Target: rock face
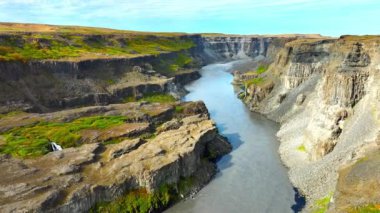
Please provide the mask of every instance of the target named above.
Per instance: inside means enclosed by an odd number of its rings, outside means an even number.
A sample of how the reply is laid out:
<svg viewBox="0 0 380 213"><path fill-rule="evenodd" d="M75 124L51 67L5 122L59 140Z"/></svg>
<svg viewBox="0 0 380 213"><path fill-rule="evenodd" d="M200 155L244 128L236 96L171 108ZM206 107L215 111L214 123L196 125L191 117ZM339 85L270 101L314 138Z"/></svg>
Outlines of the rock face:
<svg viewBox="0 0 380 213"><path fill-rule="evenodd" d="M380 203L380 195L379 191L373 189L377 189L380 184L380 168L379 166L380 162L380 158L379 151L378 149L373 152L369 154L365 157L361 159L354 164L342 169L339 173L339 177L334 197L335 199L330 208L330 212L345 212L352 211L355 209L352 207L364 208L369 205L377 204ZM380 210L378 205L374 209Z"/></svg>
<svg viewBox="0 0 380 213"><path fill-rule="evenodd" d="M148 93L184 93L182 86L186 83L200 77L196 70L202 65L217 61L241 58L254 58L265 61L270 61L278 50L284 46L286 42L293 40L300 36L281 37L275 36L213 36L189 35L183 37L191 40L194 45L190 48L182 51L164 52L154 55L136 55L130 58L115 57L74 60L67 59L53 60L7 61L0 61L0 107L0 113L17 110L33 112L43 112L54 111L66 108L72 108L81 106L104 105L111 103L119 103L130 96L138 97ZM97 39L107 41L107 37L90 36L89 40ZM352 56L354 60L360 60L362 56L360 51L358 56ZM178 67L182 66L180 71L172 71L171 66ZM36 42L43 46L45 41L37 39ZM11 39L13 35L3 35ZM5 42L0 39L0 47Z"/></svg>
<svg viewBox="0 0 380 213"><path fill-rule="evenodd" d="M180 72L173 76L166 76L148 72L141 72L142 67L146 70L151 68L153 64L159 71L163 71L160 63L166 60L174 60L179 53L167 53L156 56L144 56L132 58L99 59L80 61L40 61L20 62L16 61L6 62L0 62L0 76L3 80L0 84L1 91L0 102L0 113L17 110L37 112L43 112L87 105L102 105L121 102L124 98L131 97L138 97L144 94L157 93L167 93L176 92L175 89L180 90L183 84L200 77L196 70L189 70L184 73ZM136 71L137 67L141 68Z"/></svg>
<svg viewBox="0 0 380 213"><path fill-rule="evenodd" d="M305 211L317 208L316 201L334 192L338 180L340 169L357 161L360 156L365 156L367 151L375 150L376 139L380 130L378 110L380 106L379 91L380 38L375 36L361 37L345 36L338 39L300 39L289 42L280 50L265 74L261 75L265 82L273 82L273 87L269 89L263 84L251 85L247 90L245 101L251 109L264 114L268 117L283 124L277 136L281 139L280 153L284 162L290 169L289 174L292 182L307 198L309 202ZM359 203L350 203L353 207L370 203L364 199ZM343 204L337 201L335 208L340 209ZM367 174L355 174L362 179ZM366 147L374 145L371 149L365 151ZM373 186L380 187L375 181ZM339 196L339 192L333 197Z"/></svg>
<svg viewBox="0 0 380 213"><path fill-rule="evenodd" d="M64 60L18 61L0 61L0 113L18 110L33 112L46 112L89 105L95 106L42 114L23 114L0 119L0 131L5 132L11 129L48 121L69 122L77 118L93 115L121 115L129 118L125 124L104 130L86 130L80 132L84 145L65 149L33 160L22 160L2 155L0 161L0 211L61 211L65 212L86 211L97 202L110 201L131 190L143 188L152 193L163 184L176 184L182 178L195 177L197 188L209 181L215 171L214 160L231 150L231 146L218 133L203 103L187 103L178 107L137 103L127 105L117 104L130 97L139 97L148 93L164 93L179 94L183 92L182 85L199 77L199 73L193 70L206 63L244 58L252 58L255 63L270 64L268 70L261 74L247 75L236 73L237 81L258 80L246 85L243 98L251 110L259 112L283 125L277 135L281 139L280 154L289 171L291 181L306 197L308 201L305 212L319 207L316 201L332 194L334 202L329 205L330 211L345 211L350 208L379 202L377 193L357 201L355 194L367 193L369 188L363 185L363 180L368 180L371 188L380 188L377 173L369 174L368 169L376 169L378 159L369 154L380 147L377 140L380 128L380 84L380 39L376 36L344 36L338 39L326 38L315 35L253 36L217 35L188 35L195 45L186 51L172 52L162 52L157 55L143 55L132 58L104 58L75 61ZM167 68L185 61L193 61L186 65L186 69L174 75ZM41 48L49 47L49 41L39 40ZM0 146L6 144L6 138L0 136ZM147 137L144 133L155 133L154 137Z"/></svg>
<svg viewBox="0 0 380 213"><path fill-rule="evenodd" d="M210 58L214 61L221 61L226 60L247 58L264 59L271 60L278 50L280 48L287 42L295 39L300 36L288 36L284 37L278 36L235 36L223 35L217 36L204 36L201 41L203 50L202 58Z"/></svg>
<svg viewBox="0 0 380 213"><path fill-rule="evenodd" d="M61 151L53 152L38 158L21 160L4 155L0 156L0 167L2 171L0 175L0 212L85 212L95 204L102 201L111 201L131 190L143 188L149 192L153 192L163 185L177 184L181 178L197 177L197 182L191 187L198 187L208 182L217 170L213 160L231 151L231 145L223 138L219 136L214 122L209 119L207 110L202 103L188 103L182 105L186 113L174 115L172 110L163 110L169 106L161 106L162 111L155 115L147 110L151 109L157 112L159 105L135 106L135 104L117 105L110 105L106 107L90 107L47 114L33 114L41 120L51 119L71 120L79 116L90 115L118 115L133 110L140 110L148 113L151 117L146 119L153 125L153 116L159 116L158 124L174 118L178 122L174 124L164 124L167 128L162 128L153 139L145 139L140 137L141 133L136 132L136 139L128 138L118 143L106 145L98 141L104 141L99 136L79 147L67 148ZM124 137L127 132L125 125L135 125L140 131L147 125L133 121L107 130L108 137ZM192 105L198 106L199 110L193 110Z"/></svg>

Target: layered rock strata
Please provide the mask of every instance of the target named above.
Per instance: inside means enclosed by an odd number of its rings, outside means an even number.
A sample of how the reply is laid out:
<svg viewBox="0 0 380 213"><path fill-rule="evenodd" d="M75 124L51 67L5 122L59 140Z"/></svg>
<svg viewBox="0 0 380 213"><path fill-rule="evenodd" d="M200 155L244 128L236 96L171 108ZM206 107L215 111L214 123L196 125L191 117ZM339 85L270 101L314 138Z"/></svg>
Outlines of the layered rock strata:
<svg viewBox="0 0 380 213"><path fill-rule="evenodd" d="M251 109L264 114L270 118L281 123L281 128L277 135L280 139L281 143L279 151L284 162L289 168L290 178L293 184L305 194L309 202L305 212L318 208L318 200L332 195L331 203L338 194L333 194L336 190L341 191L340 186L340 170L366 156L367 152L379 151L379 147L376 141L380 129L378 111L380 105L379 92L379 69L380 39L375 36L360 37L346 36L338 39L300 39L287 43L284 48L279 51L268 71L260 75L262 82L250 86L247 90L246 102ZM372 201L363 199L362 203L351 203L353 208L374 201L373 197ZM336 209L342 209L341 202L337 202ZM379 187L378 182L374 186ZM358 173L359 177L364 174Z"/></svg>
<svg viewBox="0 0 380 213"><path fill-rule="evenodd" d="M202 102L181 104L181 112L175 112L172 105L148 104L139 104L135 103L104 106L88 107L46 114L23 114L0 121L3 131L26 125L33 125L36 121L45 122L49 121L66 122L85 116L129 115L130 119L124 124L103 130L92 129L92 140L88 140L84 136L89 135L82 131L82 144L78 147L65 148L61 151L51 152L41 157L23 160L5 155L1 155L0 160L1 177L0 182L0 212L84 212L88 210L98 202L111 201L124 194L137 189L143 189L153 193L164 185L170 185L176 187L181 179L193 177L193 181L191 187L192 192L209 181L216 172L215 159L231 151L231 146L223 137L219 136L214 122L209 119L208 112ZM116 138L121 138L121 142L109 144L102 142ZM144 138L144 132L156 132L155 137ZM20 119L25 122L19 124Z"/></svg>

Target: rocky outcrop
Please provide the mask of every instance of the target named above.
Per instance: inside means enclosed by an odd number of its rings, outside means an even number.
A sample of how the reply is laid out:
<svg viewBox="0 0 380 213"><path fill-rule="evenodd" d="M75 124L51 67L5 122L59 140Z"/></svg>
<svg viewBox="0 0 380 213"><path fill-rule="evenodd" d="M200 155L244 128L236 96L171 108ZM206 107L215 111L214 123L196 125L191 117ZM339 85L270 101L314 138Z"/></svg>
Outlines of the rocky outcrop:
<svg viewBox="0 0 380 213"><path fill-rule="evenodd" d="M252 110L262 113L282 124L278 133L281 143L279 151L284 162L290 169L289 174L292 182L307 198L309 202L305 211L317 208L316 201L327 196L332 193L334 198L340 194L334 195L335 187L340 176L340 169L358 160L358 153L363 153L368 144L373 144L380 130L378 112L380 102L378 91L380 42L378 37L374 36L362 37L346 36L338 39L300 39L286 43L283 49L279 51L268 71L259 77L274 82L273 89L265 91L258 85L252 85L247 90L248 94L245 100ZM335 204L338 210L342 207L340 202ZM359 205L370 204L364 200ZM351 203L354 207L360 203ZM364 174L356 174L361 178Z"/></svg>
<svg viewBox="0 0 380 213"><path fill-rule="evenodd" d="M277 52L288 42L304 36L299 35L283 36L243 36L227 35L213 36L195 34L182 36L179 38L192 41L193 46L185 50L169 52L162 51L158 54L146 55L134 53L127 57L117 56L113 57L101 55L91 58L67 58L57 59L0 61L0 113L17 110L33 112L45 112L88 105L103 105L111 103L118 103L131 96L141 96L142 94L158 92L162 93L183 94L184 92L182 85L200 76L196 71L202 65L218 61L223 61L241 58L253 58L264 63L269 63L274 60ZM85 43L91 42L114 43L115 38L119 46L125 46L122 39L117 41L118 36L94 35L82 35ZM7 38L0 41L0 43L12 40L12 36L19 36L18 40L21 46L29 40L23 40L21 35L12 35L4 34ZM38 39L34 41L41 46L48 45L45 40ZM352 56L352 60L359 60L365 56L358 55ZM173 71L179 67L182 69ZM176 38L172 38L175 43ZM155 39L154 35L151 39Z"/></svg>
<svg viewBox="0 0 380 213"><path fill-rule="evenodd" d="M295 39L299 36L287 36L283 37L279 36L262 36L254 35L250 36L228 35L212 35L210 36L203 36L202 39L203 54L202 55L203 58L210 58L214 61L222 61L234 59L251 58L258 60L271 61L276 54L277 51L287 42Z"/></svg>
<svg viewBox="0 0 380 213"><path fill-rule="evenodd" d="M84 144L79 147L66 148L61 151L51 152L39 158L27 159L22 160L5 155L0 155L0 167L2 171L0 181L0 212L85 212L98 202L105 201L111 201L130 191L143 188L151 194L164 185L176 185L183 178L196 177L191 189L197 189L209 181L216 171L216 167L213 160L231 151L231 146L223 137L219 136L214 122L209 119L207 110L202 103L186 103L181 105L184 113L176 114L171 110L173 106L163 105L139 105L135 103L125 104L82 108L45 114L22 115L26 120L34 117L43 120L63 120L67 122L80 117L98 115L122 115L128 112L131 119L133 114L146 113L145 121L150 123L144 123L142 119L134 118L121 125L103 130L90 130L98 133L90 140L81 140ZM171 119L177 120L177 124L167 124L158 131L156 137L146 139L143 133ZM107 145L101 142L115 138L125 138L120 142ZM157 124L153 123L153 117L163 115ZM194 110L193 105L198 106L198 110ZM89 135L82 130L81 134Z"/></svg>
<svg viewBox="0 0 380 213"><path fill-rule="evenodd" d="M103 105L111 103L118 103L127 97L134 96L140 96L147 93L171 93L174 86L180 91L184 83L199 77L196 72L198 67L197 60L197 47L186 49L186 50L147 55L136 54L125 57L120 56L92 58L74 59L69 58L65 59L24 60L0 61L0 113L18 110L33 112L43 112L88 105ZM178 57L185 57L194 62L175 72L170 70L170 64L177 64ZM8 40L18 35L6 35L6 40L0 40L0 46ZM200 35L184 36L189 39L197 40ZM102 37L98 38L105 42L114 38ZM44 43L39 39L37 42Z"/></svg>
<svg viewBox="0 0 380 213"><path fill-rule="evenodd" d="M374 189L378 188L380 177L380 167L379 169L380 160L379 149L375 148L374 152L372 151L352 165L349 165L339 171L339 176L334 197L334 202L330 204L330 212L338 212L361 211L365 212L366 209L369 213L372 205L373 212L379 211L380 195L379 191Z"/></svg>

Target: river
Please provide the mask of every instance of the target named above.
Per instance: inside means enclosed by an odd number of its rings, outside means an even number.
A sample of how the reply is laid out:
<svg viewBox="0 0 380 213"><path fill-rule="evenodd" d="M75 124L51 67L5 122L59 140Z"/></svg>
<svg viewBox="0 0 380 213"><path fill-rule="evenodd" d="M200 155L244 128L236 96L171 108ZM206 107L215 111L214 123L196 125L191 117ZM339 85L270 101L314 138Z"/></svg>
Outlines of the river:
<svg viewBox="0 0 380 213"><path fill-rule="evenodd" d="M210 113L211 117L216 123L221 134L227 137L235 149L228 155L223 157L217 164L220 170L212 181L207 185L194 197L177 204L166 211L168 213L239 213L253 212L262 213L279 213L293 212L291 206L295 203L294 199L295 193L287 175L287 171L281 162L277 151L279 143L275 135L278 130L279 126L275 123L258 114L250 112L244 104L238 99L231 83L233 76L228 72L237 64L243 61L236 61L223 64L213 64L203 67L201 71L202 77L186 86L189 93L184 97L184 101L193 101L200 100L204 101Z"/></svg>

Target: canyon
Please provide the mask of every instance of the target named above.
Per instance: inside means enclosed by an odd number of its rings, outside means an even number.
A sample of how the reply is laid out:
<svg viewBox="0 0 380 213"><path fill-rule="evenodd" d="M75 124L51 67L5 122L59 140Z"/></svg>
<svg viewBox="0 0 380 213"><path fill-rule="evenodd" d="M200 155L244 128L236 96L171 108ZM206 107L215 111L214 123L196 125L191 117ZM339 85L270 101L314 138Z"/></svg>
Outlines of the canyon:
<svg viewBox="0 0 380 213"><path fill-rule="evenodd" d="M379 146L379 107L380 36L344 36L333 38L316 35L267 35L179 34L154 34L116 30L42 25L15 25L4 23L5 31L0 33L0 149L1 153L0 210L7 212L30 211L42 212L49 211L73 212L94 211L118 211L125 200L134 201L130 211L159 212L183 198L193 194L210 181L217 171L216 161L232 150L231 145L220 135L203 102L154 101L160 97L182 98L186 93L184 85L201 77L198 71L203 65L246 58L247 63L233 68L234 82L241 90L238 95L250 110L281 124L277 136L280 142L279 153L282 161L288 169L290 181L307 200L304 212L352 212L379 207L380 195L375 189L380 187ZM49 141L56 140L55 134L38 135L39 128L55 131L52 127L72 128L76 124L83 125L82 129L67 132L72 138L62 141L63 151L51 152L47 148ZM28 140L35 140L38 146L32 148ZM97 119L110 123L99 125ZM64 52L57 55L55 48Z"/></svg>

